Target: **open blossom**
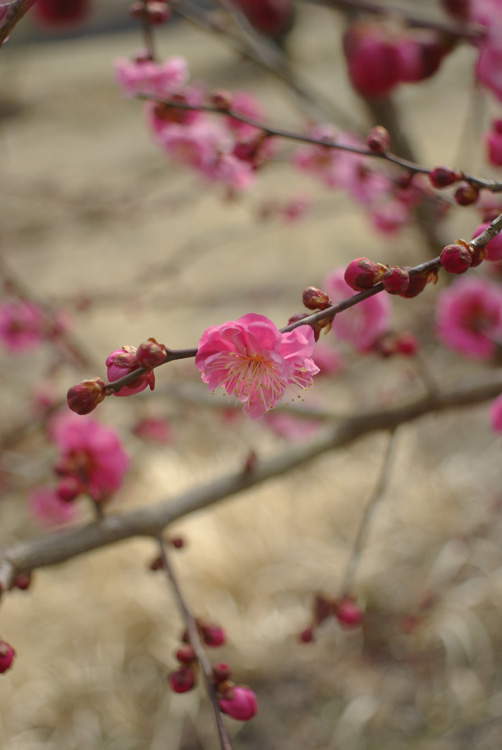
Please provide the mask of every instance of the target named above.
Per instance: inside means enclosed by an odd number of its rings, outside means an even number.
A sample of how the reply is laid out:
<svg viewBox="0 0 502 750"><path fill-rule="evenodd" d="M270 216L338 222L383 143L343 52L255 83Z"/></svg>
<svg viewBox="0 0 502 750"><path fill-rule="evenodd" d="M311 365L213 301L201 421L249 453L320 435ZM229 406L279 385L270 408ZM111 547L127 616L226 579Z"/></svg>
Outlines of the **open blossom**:
<svg viewBox="0 0 502 750"><path fill-rule="evenodd" d="M43 336L43 313L34 303L22 301L10 301L3 303L0 307L0 338L9 351L14 352L28 351L39 344Z"/></svg>
<svg viewBox="0 0 502 750"><path fill-rule="evenodd" d="M156 96L160 98L167 97L180 90L188 80L189 76L187 61L183 57L174 56L162 63L158 63L152 60L138 61L132 61L125 59L118 59L115 64L117 82L127 96L134 96L141 93Z"/></svg>
<svg viewBox="0 0 502 750"><path fill-rule="evenodd" d="M480 278L467 278L457 281L439 295L436 313L437 332L440 339L448 346L466 356L478 359L490 359L496 351L496 343L502 341L502 288L498 285Z"/></svg>
<svg viewBox="0 0 502 750"><path fill-rule="evenodd" d="M338 338L349 342L357 349L363 353L371 350L379 337L387 332L391 313L391 302L387 295L377 294L334 316L333 329ZM345 268L334 270L324 281L322 287L329 295L334 304L354 295L353 291L344 280Z"/></svg>
<svg viewBox="0 0 502 750"><path fill-rule="evenodd" d="M83 417L70 413L63 413L53 418L49 425L49 434L60 450L60 457L55 471L64 477L73 477L81 483L84 490L97 502L106 501L112 493L120 488L130 464L129 457L123 448L115 430L100 423L89 417Z"/></svg>
<svg viewBox="0 0 502 750"><path fill-rule="evenodd" d="M202 379L212 391L221 386L232 396L242 403L244 412L253 419L260 419L280 401L287 391L292 392L312 386L312 377L320 371L311 358L315 343L313 330L308 326L301 326L288 333L281 333L272 321L261 315L250 313L238 319L208 328L201 337L195 363L201 374Z"/></svg>

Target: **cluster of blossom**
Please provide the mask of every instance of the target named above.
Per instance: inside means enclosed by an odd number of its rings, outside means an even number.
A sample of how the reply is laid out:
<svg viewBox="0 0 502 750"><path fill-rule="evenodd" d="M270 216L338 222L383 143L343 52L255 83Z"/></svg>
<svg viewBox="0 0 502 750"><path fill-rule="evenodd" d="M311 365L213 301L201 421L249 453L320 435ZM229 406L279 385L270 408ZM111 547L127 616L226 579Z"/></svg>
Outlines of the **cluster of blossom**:
<svg viewBox="0 0 502 750"><path fill-rule="evenodd" d="M183 58L173 57L163 63L154 62L148 53L142 52L132 61L121 59L116 62L116 79L127 96L144 95L201 108L201 110L190 110L153 101L146 102L147 120L156 141L171 158L193 169L206 180L224 184L230 191L241 192L252 186L255 171L272 156L271 142L260 129L229 116L217 119L201 111L205 101L204 89L199 85L189 85L188 64ZM216 92L211 100L212 105L255 119L262 119L263 115L260 105L250 93L236 91L232 96L226 92Z"/></svg>
<svg viewBox="0 0 502 750"><path fill-rule="evenodd" d="M315 640L315 632L319 625L330 618L334 617L343 628L348 629L356 628L362 624L364 617L363 611L358 605L352 596L345 595L340 598L331 598L321 594L317 594L313 600L312 609L312 621L310 625L300 633L299 638L300 642L305 643L309 643Z"/></svg>
<svg viewBox="0 0 502 750"><path fill-rule="evenodd" d="M11 300L0 304L0 339L8 350L13 353L18 353L31 350L36 347L44 340L50 340L66 332L70 324L69 318L65 311L59 310L49 317L47 313L35 303L23 300Z"/></svg>
<svg viewBox="0 0 502 750"><path fill-rule="evenodd" d="M258 711L258 703L255 693L248 687L236 684L230 680L231 671L227 663L218 663L212 666L212 680L216 693L219 706L222 712L239 721L247 721L252 719ZM184 644L176 651L176 657L180 665L169 677L169 683L173 691L177 693L184 693L190 691L196 684L199 665L196 653L189 640L186 632L183 638ZM198 621L197 625L200 636L205 645L212 648L224 645L226 637L223 629L216 626L207 625Z"/></svg>
<svg viewBox="0 0 502 750"><path fill-rule="evenodd" d="M80 496L86 494L97 504L102 504L110 500L111 496L121 487L130 464L130 460L122 445L117 433L114 429L103 425L90 417L82 418L65 412L57 415L51 419L48 425L49 438L57 446L59 454L54 470L59 479L57 488L39 488L31 494L31 507L34 515L42 524L51 525L64 523L74 519L78 511L73 501Z"/></svg>

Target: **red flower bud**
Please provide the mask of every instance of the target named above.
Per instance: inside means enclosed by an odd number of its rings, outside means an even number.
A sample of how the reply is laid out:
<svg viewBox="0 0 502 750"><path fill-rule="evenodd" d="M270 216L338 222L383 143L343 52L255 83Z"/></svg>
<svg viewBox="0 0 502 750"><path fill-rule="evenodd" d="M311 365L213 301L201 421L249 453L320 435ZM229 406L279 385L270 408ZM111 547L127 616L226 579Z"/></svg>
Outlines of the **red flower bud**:
<svg viewBox="0 0 502 750"><path fill-rule="evenodd" d="M305 307L311 310L323 310L330 306L331 302L327 294L316 287L311 286L304 289L302 296L302 300Z"/></svg>
<svg viewBox="0 0 502 750"><path fill-rule="evenodd" d="M229 679L231 671L227 663L218 663L212 666L213 679L215 683L220 683L225 681Z"/></svg>
<svg viewBox="0 0 502 750"><path fill-rule="evenodd" d="M12 665L15 655L15 650L6 642L0 639L0 673L6 672Z"/></svg>
<svg viewBox="0 0 502 750"><path fill-rule="evenodd" d="M479 191L476 187L471 184L466 182L462 182L457 189L454 195L454 198L457 204L463 206L467 206L472 204L476 202L479 196Z"/></svg>
<svg viewBox="0 0 502 750"><path fill-rule="evenodd" d="M193 648L190 644L187 644L178 649L176 653L176 657L181 663L188 664L196 660L197 657Z"/></svg>
<svg viewBox="0 0 502 750"><path fill-rule="evenodd" d="M212 625L200 625L200 633L205 644L210 647L218 647L224 645L226 641L226 635L224 629L218 626Z"/></svg>
<svg viewBox="0 0 502 750"><path fill-rule="evenodd" d="M354 260L347 266L344 276L345 281L353 290L360 291L371 288L382 279L383 271L379 265L366 258L362 257Z"/></svg>
<svg viewBox="0 0 502 750"><path fill-rule="evenodd" d="M57 494L60 499L66 502L71 502L80 494L85 490L82 483L77 477L71 476L64 476L59 482L57 489Z"/></svg>
<svg viewBox="0 0 502 750"><path fill-rule="evenodd" d="M447 167L439 166L430 171L429 176L429 180L434 187L439 189L447 187L455 183L460 179L460 175L453 170Z"/></svg>
<svg viewBox="0 0 502 750"><path fill-rule="evenodd" d="M314 641L315 637L313 628L309 627L302 631L299 636L299 639L301 643L310 643Z"/></svg>
<svg viewBox="0 0 502 750"><path fill-rule="evenodd" d="M145 342L141 344L136 351L136 357L137 365L146 369L151 369L160 365L164 362L167 352L166 348L163 344L159 344L154 338L150 338Z"/></svg>
<svg viewBox="0 0 502 750"><path fill-rule="evenodd" d="M411 298L415 297L422 292L431 279L431 275L428 273L421 273L411 276L410 277L410 282L408 287L405 292L401 292L399 296L406 298ZM406 268L403 270L411 270Z"/></svg>
<svg viewBox="0 0 502 750"><path fill-rule="evenodd" d="M384 272L382 279L383 286L386 291L391 294L402 294L408 289L410 282L409 272L399 267L390 267Z"/></svg>
<svg viewBox="0 0 502 750"><path fill-rule="evenodd" d="M177 693L184 693L189 691L195 686L195 674L191 668L187 666L184 666L170 674L169 679L169 683L173 691Z"/></svg>
<svg viewBox="0 0 502 750"><path fill-rule="evenodd" d="M16 588L20 590L25 591L29 588L32 582L32 573L28 571L28 572L23 573L16 576L12 584L12 588Z"/></svg>
<svg viewBox="0 0 502 750"><path fill-rule="evenodd" d="M210 102L213 106L222 111L227 111L231 108L232 104L232 96L231 92L222 89L218 89L211 93L210 98Z"/></svg>
<svg viewBox="0 0 502 750"><path fill-rule="evenodd" d="M446 271L450 273L459 274L465 273L468 270L472 263L472 257L468 250L465 246L458 244L452 244L445 247L442 251L440 257L441 264Z"/></svg>
<svg viewBox="0 0 502 750"><path fill-rule="evenodd" d="M180 549L184 547L185 545L185 541L183 537L178 537L173 538L169 540L171 545L176 549Z"/></svg>
<svg viewBox="0 0 502 750"><path fill-rule="evenodd" d="M87 414L94 410L98 404L104 400L105 396L105 388L106 384L104 380L98 377L83 381L70 388L67 393L67 402L70 409L78 414L83 415Z"/></svg>
<svg viewBox="0 0 502 750"><path fill-rule="evenodd" d="M405 333L398 336L395 341L395 349L396 353L405 356L412 356L416 354L419 349L419 343L415 336L409 333Z"/></svg>
<svg viewBox="0 0 502 750"><path fill-rule="evenodd" d="M227 689L224 694L219 700L219 705L222 711L233 718L240 721L247 721L253 718L256 714L258 710L258 705L256 696L253 691L249 688L241 686L236 686Z"/></svg>
<svg viewBox="0 0 502 750"><path fill-rule="evenodd" d="M363 612L352 599L347 597L338 604L335 614L339 622L343 627L350 628L356 627L360 625L363 619Z"/></svg>

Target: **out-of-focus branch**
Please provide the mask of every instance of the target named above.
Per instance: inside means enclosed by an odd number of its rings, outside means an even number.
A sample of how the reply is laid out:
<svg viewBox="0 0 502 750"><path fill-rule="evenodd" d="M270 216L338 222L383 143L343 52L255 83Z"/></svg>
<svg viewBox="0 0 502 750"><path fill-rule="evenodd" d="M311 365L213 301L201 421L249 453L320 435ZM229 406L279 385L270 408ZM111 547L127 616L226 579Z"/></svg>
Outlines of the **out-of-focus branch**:
<svg viewBox="0 0 502 750"><path fill-rule="evenodd" d="M252 471L237 471L174 498L169 498L158 504L120 515L108 515L100 522L78 527L32 540L17 542L0 550L0 580L6 589L13 576L21 572L58 564L95 549L137 536L155 537L168 525L178 519L208 507L219 501L242 492L267 480L284 474L331 450L347 445L364 436L376 432L393 430L398 426L432 413L475 405L496 397L502 392L502 373L459 385L434 396L430 395L395 408L362 413L346 419L327 429L321 435L305 444L289 447L287 451L267 461L258 461Z"/></svg>
<svg viewBox="0 0 502 750"><path fill-rule="evenodd" d="M0 48L9 36L12 31L17 24L34 4L35 4L36 0L14 0L9 6L6 14L2 22L0 19Z"/></svg>
<svg viewBox="0 0 502 750"><path fill-rule="evenodd" d="M211 701L215 717L220 743L222 750L232 750L231 741L221 715L212 676L213 674L211 665L207 657L200 638L196 622L185 598L169 556L166 543L160 532L157 537L160 547L160 554L164 569L170 582L185 623L190 643L197 657L203 673L207 692Z"/></svg>

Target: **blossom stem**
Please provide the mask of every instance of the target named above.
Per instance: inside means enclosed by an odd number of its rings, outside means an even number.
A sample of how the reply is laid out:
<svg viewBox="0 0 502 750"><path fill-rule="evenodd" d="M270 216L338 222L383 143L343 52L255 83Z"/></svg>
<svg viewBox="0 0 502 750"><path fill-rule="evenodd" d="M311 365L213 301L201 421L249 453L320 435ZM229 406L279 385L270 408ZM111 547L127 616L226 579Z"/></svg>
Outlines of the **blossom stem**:
<svg viewBox="0 0 502 750"><path fill-rule="evenodd" d="M164 570L170 582L180 610L188 633L190 643L194 650L202 670L207 691L214 711L220 743L222 750L232 750L232 745L226 728L221 716L212 675L212 668L202 645L195 619L187 603L168 553L166 541L161 533L156 536L160 547L160 554Z"/></svg>

